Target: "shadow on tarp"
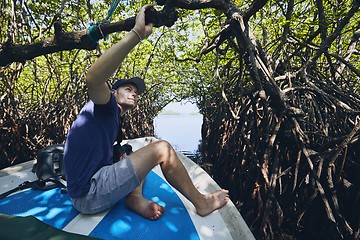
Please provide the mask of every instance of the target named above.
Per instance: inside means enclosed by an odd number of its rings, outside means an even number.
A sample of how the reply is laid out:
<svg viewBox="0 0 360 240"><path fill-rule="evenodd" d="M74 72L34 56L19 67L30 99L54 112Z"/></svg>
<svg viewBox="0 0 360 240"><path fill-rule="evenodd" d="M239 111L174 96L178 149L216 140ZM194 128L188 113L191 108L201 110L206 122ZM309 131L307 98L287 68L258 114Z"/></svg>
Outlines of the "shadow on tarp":
<svg viewBox="0 0 360 240"><path fill-rule="evenodd" d="M154 172L150 172L145 181L143 193L145 197L165 207L167 212L159 219L155 221L146 220L126 207L124 199L122 200L112 208L93 230L89 235L95 237L109 240L112 239L145 239L149 240L156 239L169 239L173 240L180 239L185 239L196 240L200 239L193 223L184 205L181 200L168 184ZM17 193L0 200L0 213L10 215L23 217L32 216L41 221L58 229L62 229L80 213L73 207L68 194L61 194L61 188L56 188L46 191L32 190L32 189ZM0 226L2 232L3 226Z"/></svg>
<svg viewBox="0 0 360 240"><path fill-rule="evenodd" d="M33 216L45 223L57 228L60 229L64 228L72 219L76 217L79 213L72 205L71 201L68 194L61 194L61 188L55 188L47 191L33 190L32 189L17 193L13 195L9 196L5 198L0 201L0 213L5 214L16 216Z"/></svg>
<svg viewBox="0 0 360 240"><path fill-rule="evenodd" d="M165 181L154 172L150 172L145 181L143 193L144 197L158 203L166 208L164 215L159 219L155 221L147 220L132 211L125 206L125 201L123 200L118 203L104 218L95 228L89 236L100 237L108 240L113 239L136 239L157 240L161 239L182 240L186 239L193 240L198 240L200 238L190 217L184 205L179 197Z"/></svg>

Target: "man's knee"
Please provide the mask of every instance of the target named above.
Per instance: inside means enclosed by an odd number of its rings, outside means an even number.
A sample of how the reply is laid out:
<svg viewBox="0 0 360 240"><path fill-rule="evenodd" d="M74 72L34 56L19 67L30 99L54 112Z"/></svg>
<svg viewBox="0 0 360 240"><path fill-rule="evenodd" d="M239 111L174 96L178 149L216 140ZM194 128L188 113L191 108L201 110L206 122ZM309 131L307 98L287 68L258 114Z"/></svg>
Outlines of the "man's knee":
<svg viewBox="0 0 360 240"><path fill-rule="evenodd" d="M156 144L160 147L163 148L172 148L171 144L165 140L159 140L153 143Z"/></svg>
<svg viewBox="0 0 360 240"><path fill-rule="evenodd" d="M160 140L155 142L154 143L154 149L159 158L169 158L172 153L174 150L170 143L164 140Z"/></svg>

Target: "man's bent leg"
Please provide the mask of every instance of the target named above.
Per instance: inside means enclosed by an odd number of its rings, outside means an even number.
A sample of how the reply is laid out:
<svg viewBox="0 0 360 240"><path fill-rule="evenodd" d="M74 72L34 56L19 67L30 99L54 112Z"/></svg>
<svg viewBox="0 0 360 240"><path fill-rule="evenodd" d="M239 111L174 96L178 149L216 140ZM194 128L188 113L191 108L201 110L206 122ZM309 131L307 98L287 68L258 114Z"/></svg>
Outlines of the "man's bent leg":
<svg viewBox="0 0 360 240"><path fill-rule="evenodd" d="M170 144L165 141L157 141L146 146L131 154L130 159L132 162L135 170L140 181L142 181L155 165L160 164L163 173L167 181L190 201L194 204L198 214L202 216L206 216L215 210L225 205L229 201L228 191L223 189L209 194L204 195L199 192L194 185L181 161L177 156L175 151Z"/></svg>

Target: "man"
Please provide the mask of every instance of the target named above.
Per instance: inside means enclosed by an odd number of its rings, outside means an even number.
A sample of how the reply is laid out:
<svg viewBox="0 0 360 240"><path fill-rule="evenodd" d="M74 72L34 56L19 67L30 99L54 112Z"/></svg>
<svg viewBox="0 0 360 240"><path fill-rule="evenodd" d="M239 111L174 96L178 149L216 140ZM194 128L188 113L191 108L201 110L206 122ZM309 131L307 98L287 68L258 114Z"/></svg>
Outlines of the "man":
<svg viewBox="0 0 360 240"><path fill-rule="evenodd" d="M90 100L83 108L69 131L65 145L64 159L66 176L68 185L68 191L75 208L85 214L93 214L110 208L121 199L125 197L128 207L147 219L155 220L162 216L165 210L162 206L143 197L142 192L143 181L152 168L159 164L168 182L193 203L198 214L204 216L225 205L229 199L227 190L220 190L210 194L203 195L194 186L186 170L180 161L171 145L165 141L157 141L138 150L118 161L113 161L113 145L118 135L121 124L121 116L136 106L138 95L144 91L145 85L141 78L133 78L129 80L120 80L115 83L110 91L106 83L130 51L143 39L148 37L152 31L153 24L145 25L145 10L152 7L152 5L145 5L140 11L136 18L136 23L133 29L128 33L117 43L110 48L92 65L87 74L86 81Z"/></svg>

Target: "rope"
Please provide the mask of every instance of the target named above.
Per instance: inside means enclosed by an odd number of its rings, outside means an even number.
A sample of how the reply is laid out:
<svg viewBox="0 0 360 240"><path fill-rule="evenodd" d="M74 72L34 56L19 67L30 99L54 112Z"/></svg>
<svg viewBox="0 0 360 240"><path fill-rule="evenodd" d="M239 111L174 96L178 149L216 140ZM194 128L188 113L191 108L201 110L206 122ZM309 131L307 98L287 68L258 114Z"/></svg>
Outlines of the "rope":
<svg viewBox="0 0 360 240"><path fill-rule="evenodd" d="M92 25L88 27L87 31L87 35L92 42L96 44L97 44L100 39L105 37L101 29L101 23L97 22L96 24L92 24Z"/></svg>
<svg viewBox="0 0 360 240"><path fill-rule="evenodd" d="M111 5L108 11L108 16L102 22L98 22L94 24L91 25L87 30L87 34L90 40L96 44L97 44L100 39L103 38L105 39L106 38L106 34L105 36L102 31L101 26L104 23L109 23L112 15L113 15L114 12L120 1L121 0L113 0Z"/></svg>
<svg viewBox="0 0 360 240"><path fill-rule="evenodd" d="M106 19L106 20L110 21L110 19L116 8L120 1L121 0L113 0L113 1L108 11L108 15Z"/></svg>

